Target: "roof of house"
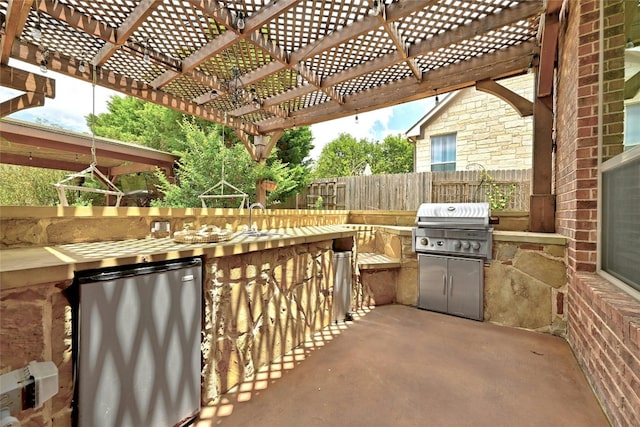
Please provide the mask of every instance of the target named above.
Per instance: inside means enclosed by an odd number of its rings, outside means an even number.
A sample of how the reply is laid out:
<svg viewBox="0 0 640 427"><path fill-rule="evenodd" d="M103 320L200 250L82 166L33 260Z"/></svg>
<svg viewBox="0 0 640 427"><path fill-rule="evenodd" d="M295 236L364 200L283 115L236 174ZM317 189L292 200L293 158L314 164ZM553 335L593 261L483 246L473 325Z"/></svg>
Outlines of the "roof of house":
<svg viewBox="0 0 640 427"><path fill-rule="evenodd" d="M424 125L428 124L437 117L440 113L448 108L449 104L454 100L461 91L460 90L447 93L440 102L436 102L435 106L429 110L428 110L426 114L408 129L405 134L408 138L417 137L420 135L421 129Z"/></svg>
<svg viewBox="0 0 640 427"><path fill-rule="evenodd" d="M3 117L0 129L0 139L1 163L74 171L80 171L92 162L92 147L95 147L96 165L104 172L115 175L154 170L158 167L172 173L173 164L179 159L175 155L137 144L129 143L51 127Z"/></svg>

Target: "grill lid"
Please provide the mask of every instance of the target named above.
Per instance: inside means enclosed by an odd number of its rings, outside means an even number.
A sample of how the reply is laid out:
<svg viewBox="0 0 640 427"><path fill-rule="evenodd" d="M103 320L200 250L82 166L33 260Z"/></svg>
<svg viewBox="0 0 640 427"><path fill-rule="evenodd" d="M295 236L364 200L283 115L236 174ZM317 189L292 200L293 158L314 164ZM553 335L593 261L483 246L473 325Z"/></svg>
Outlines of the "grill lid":
<svg viewBox="0 0 640 427"><path fill-rule="evenodd" d="M489 226L489 220L490 212L489 203L423 203L418 208L416 222L418 226L431 226L469 228L485 228Z"/></svg>

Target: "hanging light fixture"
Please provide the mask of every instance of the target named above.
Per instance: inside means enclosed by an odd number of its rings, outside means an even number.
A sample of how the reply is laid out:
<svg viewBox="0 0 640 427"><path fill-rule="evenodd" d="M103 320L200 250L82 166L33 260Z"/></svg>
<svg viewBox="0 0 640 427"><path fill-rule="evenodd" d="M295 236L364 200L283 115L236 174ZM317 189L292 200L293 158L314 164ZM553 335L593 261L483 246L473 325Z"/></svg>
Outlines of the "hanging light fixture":
<svg viewBox="0 0 640 427"><path fill-rule="evenodd" d="M82 59L81 59L78 66L78 71L82 73L84 73L86 70L86 62Z"/></svg>
<svg viewBox="0 0 640 427"><path fill-rule="evenodd" d="M31 30L31 35L36 42L40 42L42 38L42 30L40 20L40 16L38 12L36 12L37 20L36 24L35 25Z"/></svg>
<svg viewBox="0 0 640 427"><path fill-rule="evenodd" d="M384 6L384 4L383 0L373 0L373 2L372 7L370 11L371 15L377 16L380 15L383 10Z"/></svg>
<svg viewBox="0 0 640 427"><path fill-rule="evenodd" d="M355 112L356 110L355 120L355 124L359 124L358 110L356 108Z"/></svg>
<svg viewBox="0 0 640 427"><path fill-rule="evenodd" d="M236 28L241 31L245 29L245 15L243 12L239 12L237 13L236 24Z"/></svg>
<svg viewBox="0 0 640 427"><path fill-rule="evenodd" d="M145 63L149 63L151 62L150 57L149 49L146 47L145 46L143 53L143 60Z"/></svg>
<svg viewBox="0 0 640 427"><path fill-rule="evenodd" d="M48 65L49 51L47 48L42 54L42 58L40 62L40 70L44 73L46 73L48 70Z"/></svg>

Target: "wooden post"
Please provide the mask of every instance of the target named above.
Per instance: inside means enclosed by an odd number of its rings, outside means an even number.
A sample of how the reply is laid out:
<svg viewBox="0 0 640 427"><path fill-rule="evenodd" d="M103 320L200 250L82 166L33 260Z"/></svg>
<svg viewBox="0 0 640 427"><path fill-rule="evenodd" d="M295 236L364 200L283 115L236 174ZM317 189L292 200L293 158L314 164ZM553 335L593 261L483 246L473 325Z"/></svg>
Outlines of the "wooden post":
<svg viewBox="0 0 640 427"><path fill-rule="evenodd" d="M552 184L552 135L553 113L545 99L536 96L534 101L533 132L532 184L530 200L529 231L536 232L555 232L555 195L551 194Z"/></svg>

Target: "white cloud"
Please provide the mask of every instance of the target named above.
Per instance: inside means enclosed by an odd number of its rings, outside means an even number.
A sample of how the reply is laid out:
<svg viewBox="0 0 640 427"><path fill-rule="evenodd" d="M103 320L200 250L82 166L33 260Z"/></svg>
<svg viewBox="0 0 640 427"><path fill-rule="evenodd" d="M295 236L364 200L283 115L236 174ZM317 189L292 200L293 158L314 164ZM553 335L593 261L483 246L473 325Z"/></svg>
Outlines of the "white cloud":
<svg viewBox="0 0 640 427"><path fill-rule="evenodd" d="M11 59L9 65L13 67L55 79L55 99L45 98L45 106L30 108L13 114L9 117L23 120L34 121L39 118L71 130L82 132L90 132L85 121L85 116L93 112L93 103L92 84L78 79L72 78L50 71L44 73L37 67L27 63ZM125 96L114 91L96 85L95 92L96 99L95 104L96 115L107 111L107 102L112 95ZM5 87L0 87L0 102L14 97L22 93Z"/></svg>

